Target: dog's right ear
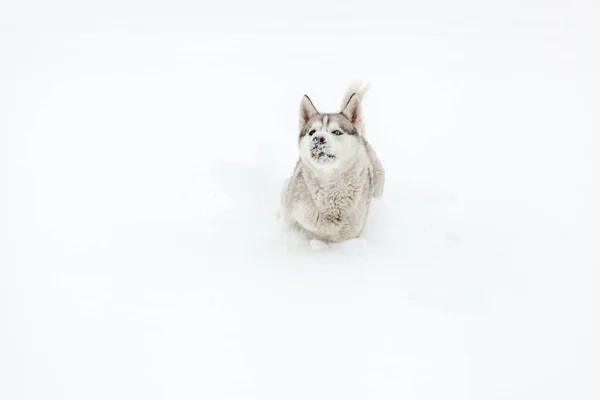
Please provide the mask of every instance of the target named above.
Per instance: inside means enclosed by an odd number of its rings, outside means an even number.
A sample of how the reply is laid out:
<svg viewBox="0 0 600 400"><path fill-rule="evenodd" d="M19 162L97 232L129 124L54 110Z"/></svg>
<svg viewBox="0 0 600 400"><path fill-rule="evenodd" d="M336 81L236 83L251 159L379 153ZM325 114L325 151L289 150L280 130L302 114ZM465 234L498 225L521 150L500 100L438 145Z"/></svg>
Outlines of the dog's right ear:
<svg viewBox="0 0 600 400"><path fill-rule="evenodd" d="M301 102L300 109L300 130L302 130L306 124L314 115L318 114L318 110L317 110L308 96L304 95Z"/></svg>

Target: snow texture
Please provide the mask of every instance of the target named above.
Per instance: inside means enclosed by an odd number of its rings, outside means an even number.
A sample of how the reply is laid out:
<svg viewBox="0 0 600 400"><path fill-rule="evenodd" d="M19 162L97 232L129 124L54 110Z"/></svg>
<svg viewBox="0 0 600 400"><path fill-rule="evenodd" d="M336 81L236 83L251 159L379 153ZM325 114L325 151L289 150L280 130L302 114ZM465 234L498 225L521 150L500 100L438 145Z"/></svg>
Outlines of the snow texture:
<svg viewBox="0 0 600 400"><path fill-rule="evenodd" d="M600 58L598 45L600 10L598 1L412 2L247 2L31 1L3 0L0 13L0 399L54 400L129 399L426 399L600 399L599 288L600 249ZM347 85L359 77L372 85L363 103L366 134L386 169L386 188L381 200L374 200L363 237L325 248L283 231L278 192L297 162L298 104L306 92L320 111L335 111Z"/></svg>

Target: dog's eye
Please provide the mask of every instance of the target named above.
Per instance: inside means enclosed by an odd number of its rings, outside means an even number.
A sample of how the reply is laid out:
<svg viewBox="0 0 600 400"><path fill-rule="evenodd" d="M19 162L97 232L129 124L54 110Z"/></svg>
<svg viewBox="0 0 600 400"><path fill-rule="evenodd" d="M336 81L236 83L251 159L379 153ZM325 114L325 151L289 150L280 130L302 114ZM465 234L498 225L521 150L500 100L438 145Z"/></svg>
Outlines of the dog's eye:
<svg viewBox="0 0 600 400"><path fill-rule="evenodd" d="M332 132L334 135L338 135L336 136L342 135L342 132L338 130L336 130Z"/></svg>
<svg viewBox="0 0 600 400"><path fill-rule="evenodd" d="M313 136L316 131L315 130L311 130L309 133L309 136Z"/></svg>

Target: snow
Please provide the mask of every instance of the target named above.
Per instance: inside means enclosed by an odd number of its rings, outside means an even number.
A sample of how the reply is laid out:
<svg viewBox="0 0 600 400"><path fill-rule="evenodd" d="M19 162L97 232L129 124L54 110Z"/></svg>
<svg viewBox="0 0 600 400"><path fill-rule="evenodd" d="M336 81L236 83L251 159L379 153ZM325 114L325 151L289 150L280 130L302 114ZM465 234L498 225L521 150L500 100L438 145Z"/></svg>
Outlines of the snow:
<svg viewBox="0 0 600 400"><path fill-rule="evenodd" d="M566 399L599 399L599 310L600 98L599 5L595 2L435 2L397 4L376 0L363 3L195 2L52 2L8 0L0 5L0 399ZM286 234L278 217L279 190L297 159L298 105L305 92L322 111L335 111L347 86L359 77L372 84L364 102L367 136L387 169L384 198L374 201L363 239L316 250L300 238Z"/></svg>

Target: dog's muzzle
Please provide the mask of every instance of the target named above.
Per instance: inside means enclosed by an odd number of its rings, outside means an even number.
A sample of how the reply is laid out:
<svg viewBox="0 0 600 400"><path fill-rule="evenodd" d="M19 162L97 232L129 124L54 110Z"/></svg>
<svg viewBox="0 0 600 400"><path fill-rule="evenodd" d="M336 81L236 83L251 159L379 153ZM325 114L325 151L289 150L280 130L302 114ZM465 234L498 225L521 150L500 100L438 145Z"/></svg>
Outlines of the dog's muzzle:
<svg viewBox="0 0 600 400"><path fill-rule="evenodd" d="M311 153L311 157L316 161L320 163L326 162L330 161L336 157L331 153L331 149L326 140L324 136L314 136L311 141L311 148L310 146Z"/></svg>

